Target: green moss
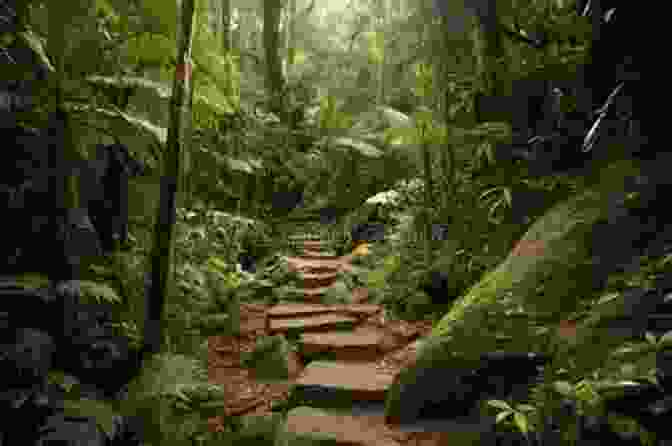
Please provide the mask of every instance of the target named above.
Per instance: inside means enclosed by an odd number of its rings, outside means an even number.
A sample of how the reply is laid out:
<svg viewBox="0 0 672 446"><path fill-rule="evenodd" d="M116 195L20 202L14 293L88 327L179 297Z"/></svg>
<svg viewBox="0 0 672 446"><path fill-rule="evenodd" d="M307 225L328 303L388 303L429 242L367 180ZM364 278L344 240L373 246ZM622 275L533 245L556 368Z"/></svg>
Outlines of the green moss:
<svg viewBox="0 0 672 446"><path fill-rule="evenodd" d="M638 171L630 161L618 161L600 171L600 182L581 193L553 207L530 227L521 240L522 244L541 246L543 250L527 254L514 251L494 270L485 274L462 298L457 300L450 310L434 328L428 340L418 352L416 363L401 373L388 393L385 414L395 418L401 411L400 388L419 379L422 369L436 367L467 367L477 361L484 352L503 349L511 351L529 351L538 348L540 340L533 330L537 318L558 319L575 311L581 299L594 295L596 269L591 258L590 239L597 222L611 214L615 203L624 203L629 192L626 187L627 177L636 175Z"/></svg>

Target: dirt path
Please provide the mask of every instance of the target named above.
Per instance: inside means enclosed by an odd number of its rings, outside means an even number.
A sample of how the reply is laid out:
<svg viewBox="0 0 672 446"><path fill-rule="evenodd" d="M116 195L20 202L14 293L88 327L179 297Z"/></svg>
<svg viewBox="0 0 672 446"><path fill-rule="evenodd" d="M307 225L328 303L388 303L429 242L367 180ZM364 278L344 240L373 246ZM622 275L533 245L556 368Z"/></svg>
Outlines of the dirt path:
<svg viewBox="0 0 672 446"><path fill-rule="evenodd" d="M339 270L350 268L352 255L337 257L323 254L320 241L304 241L304 254L299 257L287 258L289 265L301 273L306 302L274 305L241 304L241 335L236 337L213 336L209 340L210 353L209 377L212 382L223 385L230 395L225 415L270 415L272 405L286 400L293 386L302 389L329 389L346 393L353 403L370 402L381 404L384 400L386 391L397 373L414 359L416 339L428 333L431 328L430 321L408 322L386 320L381 306L369 303L367 289L354 289L351 304L327 305L319 303L326 290L336 282ZM405 433L392 426L385 425L381 415L358 415L335 413L327 410L323 413L297 413L290 411L284 428L299 435L327 434L342 445L377 446L421 445L430 446L447 444L446 433L434 432ZM289 330L300 331L301 355L292 353L289 381L280 383L263 383L254 379L249 370L241 367L241 353L252 350L257 337L270 334L285 333ZM310 361L306 356L328 353L329 360ZM213 429L218 429L222 418L210 419ZM310 407L322 408L319 399Z"/></svg>

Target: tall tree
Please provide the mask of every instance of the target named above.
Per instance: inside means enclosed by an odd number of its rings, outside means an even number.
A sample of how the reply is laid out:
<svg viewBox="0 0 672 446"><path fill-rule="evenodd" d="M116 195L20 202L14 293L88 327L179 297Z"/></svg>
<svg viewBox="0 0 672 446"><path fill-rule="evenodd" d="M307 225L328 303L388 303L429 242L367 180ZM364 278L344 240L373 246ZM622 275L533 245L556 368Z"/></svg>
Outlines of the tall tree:
<svg viewBox="0 0 672 446"><path fill-rule="evenodd" d="M281 57L279 51L280 43L279 26L282 9L282 4L281 0L264 0L264 41L266 69L266 78L268 94L271 102L271 109L278 113L282 111L281 97L284 81L282 73L282 66Z"/></svg>
<svg viewBox="0 0 672 446"><path fill-rule="evenodd" d="M186 140L185 136L187 126L191 124L190 120L191 76L191 52L193 36L194 6L195 0L181 0L181 10L178 14L177 39L177 64L175 72L170 109L170 123L165 154L165 164L161 181L161 192L156 225L154 233L154 248L152 254L152 282L150 287L144 334L145 350L150 353L160 353L163 336L161 324L166 297L169 291L173 273L173 236L176 217L176 205L182 177L180 167L181 153Z"/></svg>

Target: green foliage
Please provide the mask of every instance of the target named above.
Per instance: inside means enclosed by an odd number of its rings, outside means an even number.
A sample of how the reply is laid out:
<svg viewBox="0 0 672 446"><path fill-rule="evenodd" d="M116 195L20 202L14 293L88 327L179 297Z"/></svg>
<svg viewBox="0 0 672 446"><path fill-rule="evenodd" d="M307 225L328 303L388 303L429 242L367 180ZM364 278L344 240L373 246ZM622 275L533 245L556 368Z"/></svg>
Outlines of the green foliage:
<svg viewBox="0 0 672 446"><path fill-rule="evenodd" d="M276 444L276 439L280 434L284 420L282 414L273 414L265 416L247 416L242 418L238 431L230 435L229 444L239 446L250 445L250 444L261 446L265 445L272 446Z"/></svg>
<svg viewBox="0 0 672 446"><path fill-rule="evenodd" d="M92 299L99 303L121 303L121 299L112 288L104 284L97 283L90 281L80 281L80 288L82 293L82 297Z"/></svg>
<svg viewBox="0 0 672 446"><path fill-rule="evenodd" d="M519 431L527 438L530 431L536 430L535 428L530 422L528 413L536 410L533 406L526 404L518 404L513 407L504 401L498 400L490 400L487 404L500 410L496 417L496 424L504 424L510 427L514 427Z"/></svg>
<svg viewBox="0 0 672 446"><path fill-rule="evenodd" d="M190 444L194 437L200 435L207 430L207 418L219 414L224 406L224 393L221 387L207 383L207 373L198 361L179 355L168 355L162 354L154 357L144 366L141 374L129 387L129 398L121 402L122 413L139 415L143 419L147 437L147 444Z"/></svg>
<svg viewBox="0 0 672 446"><path fill-rule="evenodd" d="M293 348L282 335L277 335L273 336L266 336L258 339L253 350L249 352L245 352L241 358L242 364L246 367L254 369L254 376L260 379L281 379L279 380L288 379L289 375L289 371L288 354L295 349Z"/></svg>

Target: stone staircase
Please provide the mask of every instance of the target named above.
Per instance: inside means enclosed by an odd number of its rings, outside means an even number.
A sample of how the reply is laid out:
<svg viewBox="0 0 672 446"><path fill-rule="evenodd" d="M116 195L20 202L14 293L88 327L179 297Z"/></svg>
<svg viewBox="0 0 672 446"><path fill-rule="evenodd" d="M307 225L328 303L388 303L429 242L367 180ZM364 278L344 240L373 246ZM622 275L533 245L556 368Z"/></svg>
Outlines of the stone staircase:
<svg viewBox="0 0 672 446"><path fill-rule="evenodd" d="M351 393L354 400L375 401L384 401L386 388L391 384L393 376L377 372L376 361L390 348L387 339L390 334L380 329L360 326L364 320L381 312L382 308L378 305L366 303L367 294L360 291L350 304L321 304L321 298L336 281L340 270L346 268L350 260L323 253L321 241L309 238L303 242L303 255L287 259L301 274L303 281L303 291L306 303L281 303L267 311L267 329L268 333L296 334L303 358L326 356L329 360L316 360L309 362L302 374L296 381L296 392L313 390L317 387L323 387L325 391L340 389ZM330 401L321 401L322 404L328 405Z"/></svg>
<svg viewBox="0 0 672 446"><path fill-rule="evenodd" d="M407 337L392 334L384 325L374 326L365 322L382 314L382 307L368 302L366 289L355 290L351 304L328 305L320 303L323 295L336 281L340 270L350 267L351 256L338 257L324 253L323 244L315 237L303 241L303 254L287 260L302 275L305 303L281 303L266 311L266 332L280 333L297 338L302 359L308 363L296 380L291 399L299 402L297 407L289 411L284 426L285 432L293 436L295 442L328 442L335 445L366 446L418 444L429 446L452 444L479 444L479 437L491 427L478 422L463 421L413 426L389 426L384 423L384 403L387 391L394 379L394 373L378 365L385 354L412 343L418 332Z"/></svg>

